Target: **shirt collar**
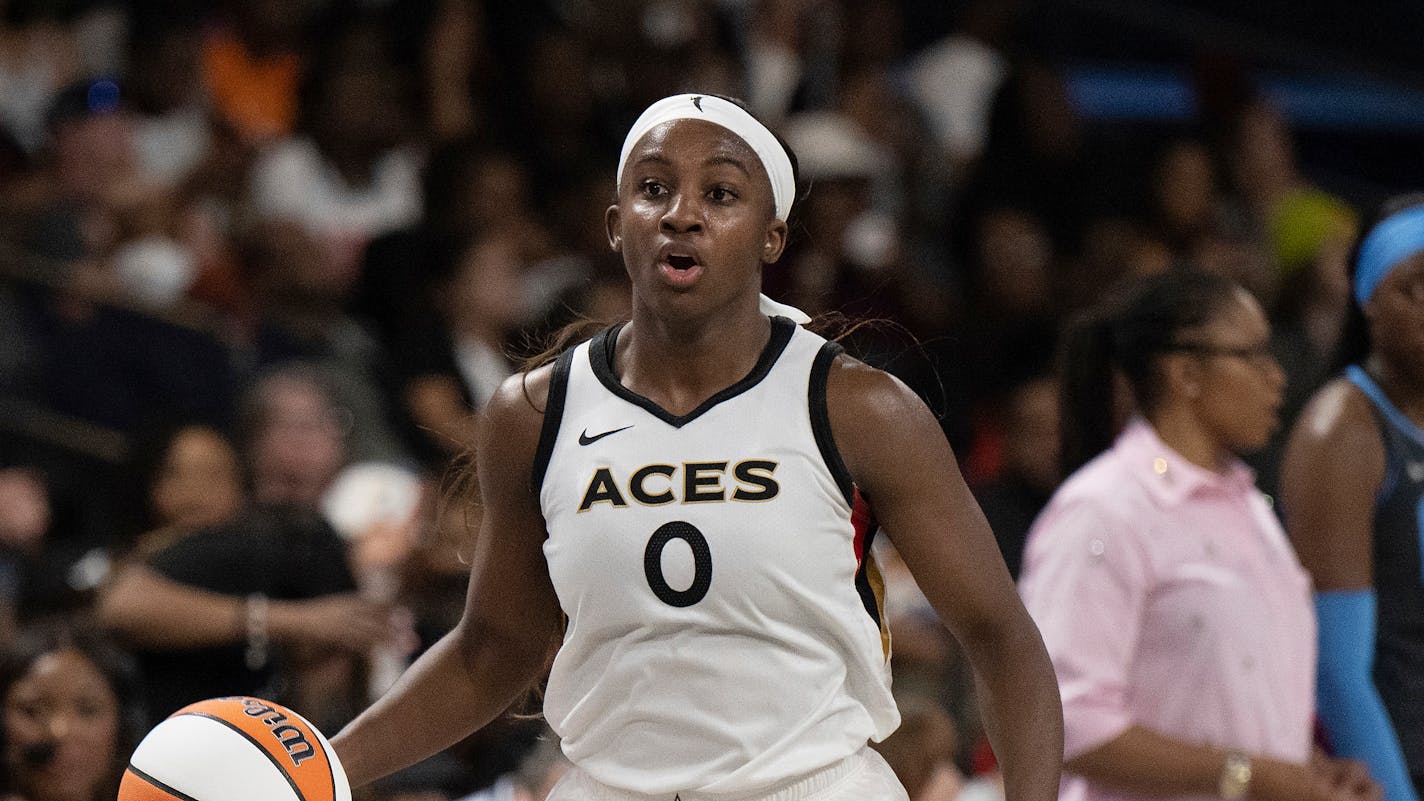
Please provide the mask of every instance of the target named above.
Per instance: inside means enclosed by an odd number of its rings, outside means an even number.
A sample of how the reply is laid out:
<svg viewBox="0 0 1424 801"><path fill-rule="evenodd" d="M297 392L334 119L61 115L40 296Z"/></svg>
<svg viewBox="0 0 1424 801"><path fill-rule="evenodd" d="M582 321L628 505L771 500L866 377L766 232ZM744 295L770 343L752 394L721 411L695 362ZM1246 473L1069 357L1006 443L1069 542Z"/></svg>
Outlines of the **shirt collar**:
<svg viewBox="0 0 1424 801"><path fill-rule="evenodd" d="M1169 506L1177 505L1199 493L1216 492L1230 494L1242 494L1254 487L1255 473L1234 456L1220 472L1207 469L1190 461L1166 444L1147 420L1139 416L1130 420L1112 447L1153 495Z"/></svg>

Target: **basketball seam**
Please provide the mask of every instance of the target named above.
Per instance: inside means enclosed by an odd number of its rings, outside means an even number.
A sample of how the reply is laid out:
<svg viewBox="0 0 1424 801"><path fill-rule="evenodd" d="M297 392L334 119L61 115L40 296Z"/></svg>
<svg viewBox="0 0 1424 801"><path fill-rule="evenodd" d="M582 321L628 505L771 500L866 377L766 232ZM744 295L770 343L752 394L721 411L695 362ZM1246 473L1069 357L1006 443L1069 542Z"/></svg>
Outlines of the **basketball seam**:
<svg viewBox="0 0 1424 801"><path fill-rule="evenodd" d="M328 769L328 776L330 783L330 798L334 801L338 801L335 777L336 769L333 750L317 728L294 710L286 710L303 723L315 736L317 743L322 749Z"/></svg>
<svg viewBox="0 0 1424 801"><path fill-rule="evenodd" d="M193 711L181 714L202 717L219 723L238 734L248 741L273 764L292 789L299 801L308 801L301 789L278 759L258 742L254 737L234 724L220 717L204 712Z"/></svg>
<svg viewBox="0 0 1424 801"><path fill-rule="evenodd" d="M130 763L128 766L128 771L143 781L162 791L185 801L198 801L197 799L176 789L157 779L149 775Z"/></svg>

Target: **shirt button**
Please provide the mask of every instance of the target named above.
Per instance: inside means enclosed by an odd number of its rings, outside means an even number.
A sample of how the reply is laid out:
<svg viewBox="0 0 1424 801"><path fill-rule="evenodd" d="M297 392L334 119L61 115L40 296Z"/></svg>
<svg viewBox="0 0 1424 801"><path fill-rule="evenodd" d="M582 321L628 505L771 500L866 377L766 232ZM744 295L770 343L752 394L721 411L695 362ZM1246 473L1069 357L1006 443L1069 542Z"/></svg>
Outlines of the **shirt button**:
<svg viewBox="0 0 1424 801"><path fill-rule="evenodd" d="M1165 476L1168 471L1168 463L1166 459L1162 457L1156 457L1153 461L1153 471L1160 476Z"/></svg>

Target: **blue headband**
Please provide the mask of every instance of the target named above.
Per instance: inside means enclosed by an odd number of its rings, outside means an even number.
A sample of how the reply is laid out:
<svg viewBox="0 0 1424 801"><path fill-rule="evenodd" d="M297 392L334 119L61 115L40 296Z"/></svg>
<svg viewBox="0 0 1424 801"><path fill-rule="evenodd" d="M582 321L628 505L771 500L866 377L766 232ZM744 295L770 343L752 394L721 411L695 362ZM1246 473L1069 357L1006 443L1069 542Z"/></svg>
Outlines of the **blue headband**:
<svg viewBox="0 0 1424 801"><path fill-rule="evenodd" d="M1374 227L1361 245L1357 261L1354 292L1356 303L1362 307L1371 299L1378 286L1398 264L1424 250L1424 205L1409 207L1388 217Z"/></svg>

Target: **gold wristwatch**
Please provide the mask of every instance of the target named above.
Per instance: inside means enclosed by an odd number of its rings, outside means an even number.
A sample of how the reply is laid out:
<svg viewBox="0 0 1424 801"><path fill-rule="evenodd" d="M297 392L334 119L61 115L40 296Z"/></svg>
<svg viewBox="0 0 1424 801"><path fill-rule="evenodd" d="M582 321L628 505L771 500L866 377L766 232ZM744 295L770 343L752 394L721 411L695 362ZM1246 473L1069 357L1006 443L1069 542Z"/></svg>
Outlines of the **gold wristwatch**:
<svg viewBox="0 0 1424 801"><path fill-rule="evenodd" d="M1248 755L1240 751L1232 750L1226 752L1218 785L1218 795L1225 801L1239 801L1245 797L1252 778L1252 764Z"/></svg>

